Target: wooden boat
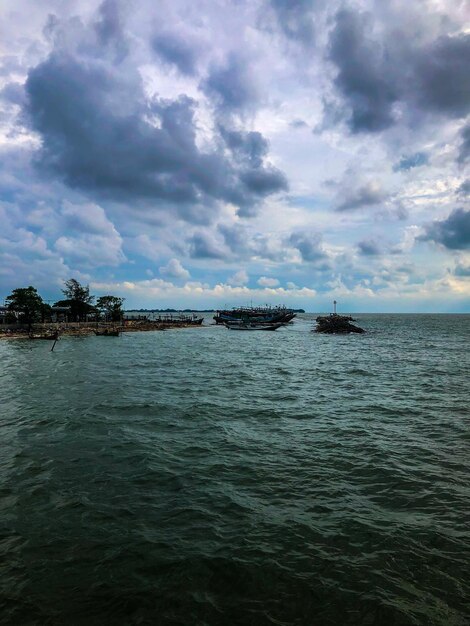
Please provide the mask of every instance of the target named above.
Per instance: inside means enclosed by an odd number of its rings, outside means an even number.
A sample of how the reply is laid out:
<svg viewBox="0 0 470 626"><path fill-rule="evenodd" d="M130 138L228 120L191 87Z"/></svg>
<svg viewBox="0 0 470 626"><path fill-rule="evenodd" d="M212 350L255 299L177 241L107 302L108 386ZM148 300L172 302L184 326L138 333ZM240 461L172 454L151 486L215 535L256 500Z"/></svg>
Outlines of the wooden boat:
<svg viewBox="0 0 470 626"><path fill-rule="evenodd" d="M103 330L96 330L94 331L96 336L120 336L120 330L116 329L105 329Z"/></svg>
<svg viewBox="0 0 470 626"><path fill-rule="evenodd" d="M250 322L246 323L234 322L236 323L228 322L223 323L228 329L235 330L252 331L256 330L273 331L279 328L284 325L282 322L270 323L262 323Z"/></svg>
<svg viewBox="0 0 470 626"><path fill-rule="evenodd" d="M52 340L56 341L59 337L59 332L53 332L55 333L35 334L29 334L29 339Z"/></svg>
<svg viewBox="0 0 470 626"><path fill-rule="evenodd" d="M190 322L191 325L202 325L204 318L205 317L201 317L199 318L193 318Z"/></svg>
<svg viewBox="0 0 470 626"><path fill-rule="evenodd" d="M257 307L245 308L242 307L231 310L219 310L213 318L216 324L224 324L227 322L232 322L239 321L249 323L253 322L260 323L273 323L281 322L285 324L291 321L297 315L294 311L285 307Z"/></svg>

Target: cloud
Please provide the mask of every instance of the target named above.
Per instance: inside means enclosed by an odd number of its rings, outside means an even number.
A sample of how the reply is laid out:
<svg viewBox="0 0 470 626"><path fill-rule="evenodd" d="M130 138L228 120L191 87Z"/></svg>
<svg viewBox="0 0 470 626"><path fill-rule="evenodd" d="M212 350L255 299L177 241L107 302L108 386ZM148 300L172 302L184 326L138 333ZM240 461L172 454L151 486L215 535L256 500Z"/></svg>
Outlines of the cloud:
<svg viewBox="0 0 470 626"><path fill-rule="evenodd" d="M413 168L422 166L428 163L428 157L426 153L418 152L407 156L402 156L399 162L393 166L393 171L408 171Z"/></svg>
<svg viewBox="0 0 470 626"><path fill-rule="evenodd" d="M470 264L468 264L458 263L455 268L454 273L456 276L463 277L465 278L470 277Z"/></svg>
<svg viewBox="0 0 470 626"><path fill-rule="evenodd" d="M212 65L207 77L201 84L202 89L207 95L213 99L219 109L224 112L240 112L247 108L251 108L259 99L259 90L257 82L252 73L250 59L246 58L240 54L230 53L222 64Z"/></svg>
<svg viewBox="0 0 470 626"><path fill-rule="evenodd" d="M338 68L335 84L351 109L349 124L353 133L363 131L374 132L381 131L394 123L393 104L399 99L399 93L391 77L394 69L388 63L387 58L382 47L369 36L372 27L370 15L343 8L336 14L335 23L330 40L330 58Z"/></svg>
<svg viewBox="0 0 470 626"><path fill-rule="evenodd" d="M214 285L188 282L182 286L177 286L170 282L159 279L148 279L139 281L107 282L99 281L91 282L90 287L94 290L103 293L114 293L126 298L129 303L133 301L140 303L152 302L157 298L163 302L170 303L176 299L188 304L199 303L204 306L208 304L218 304L230 302L236 304L249 298L257 298L262 302L268 302L279 303L279 300L287 297L291 298L308 299L315 297L317 292L313 289L305 287L287 290L282 287L266 287L251 289L245 286L234 286L223 283L218 283Z"/></svg>
<svg viewBox="0 0 470 626"><path fill-rule="evenodd" d="M194 43L190 38L189 42L187 33L183 36L178 33L174 32L163 31L154 36L152 43L152 47L154 51L162 61L174 66L183 74L189 76L194 76L197 72L197 67L198 51L195 47Z"/></svg>
<svg viewBox="0 0 470 626"><path fill-rule="evenodd" d="M464 196L464 197L470 195L470 179L466 179L458 188L457 190L457 194Z"/></svg>
<svg viewBox="0 0 470 626"><path fill-rule="evenodd" d="M124 33L120 10L120 4L118 0L103 0L99 6L98 11L99 18L95 23L95 29L101 44L105 46L113 46L117 60L122 60L128 55L128 44Z"/></svg>
<svg viewBox="0 0 470 626"><path fill-rule="evenodd" d="M289 127L296 129L301 129L308 128L308 124L303 120L298 118L293 120L289 123Z"/></svg>
<svg viewBox="0 0 470 626"><path fill-rule="evenodd" d="M285 175L279 170L265 161L268 152L269 144L260 132L252 131L248 132L230 129L221 125L219 129L226 146L231 153L233 160L238 164L240 185L233 189L232 201L239 206L239 216L250 216L256 213L257 207L254 199L288 190L288 182Z"/></svg>
<svg viewBox="0 0 470 626"><path fill-rule="evenodd" d="M467 61L468 40L463 3L425 0L425 10L407 1L273 0L192 3L182 0L161 3L77 0L70 4L46 0L28 4L28 20L15 11L7 11L2 44L7 53L0 61L0 192L0 292L13 283L53 284L78 272L87 280L106 283L114 271L140 302L164 293L170 307L206 299L236 305L259 296L260 302L301 299L301 285L311 284L322 298L339 276L345 301L400 309L402 293L409 308L452 310L456 300L446 294L469 289L468 277L458 275L468 267L462 219L451 228L453 209L463 206L468 190L464 169L470 153ZM321 124L324 101L330 101L330 125L321 132L310 132ZM141 285L149 267L162 282ZM255 282L261 277L280 281L277 287L262 287ZM439 245L417 245L417 234ZM407 265L408 275L396 268Z"/></svg>
<svg viewBox="0 0 470 626"><path fill-rule="evenodd" d="M279 280L275 278L272 278L263 276L258 279L257 283L262 287L277 287L279 284Z"/></svg>
<svg viewBox="0 0 470 626"><path fill-rule="evenodd" d="M129 88L119 75L97 64L93 65L83 63L75 59L54 54L30 72L27 82L29 101L29 112L34 129L42 135L42 148L37 157L38 164L60 175L72 187L94 192L116 200L135 198L152 198L178 203L197 202L199 194L210 186L210 181L198 173L205 159L196 149L193 123L194 101L184 96L175 101L156 101L147 113L159 119L161 127L156 127L145 120L145 102L133 100Z"/></svg>
<svg viewBox="0 0 470 626"><path fill-rule="evenodd" d="M26 98L24 90L24 86L20 83L16 82L12 82L6 84L4 88L0 90L0 97L11 104L22 106L24 106L26 102Z"/></svg>
<svg viewBox="0 0 470 626"><path fill-rule="evenodd" d="M198 259L223 259L226 255L224 251L209 233L196 233L189 239L189 245L190 257Z"/></svg>
<svg viewBox="0 0 470 626"><path fill-rule="evenodd" d="M329 57L338 70L334 83L343 101L336 107L336 114L346 119L352 133L365 132L373 133L383 131L395 124L406 114L415 121L421 117L418 112L435 114L451 118L459 118L467 115L470 104L470 76L468 70L470 62L470 35L465 33L443 34L423 44L422 37L409 37L402 13L389 12L385 21L380 20L380 12L370 13L348 8L337 11L329 43ZM427 30L425 17L419 16L418 21L423 31Z"/></svg>
<svg viewBox="0 0 470 626"><path fill-rule="evenodd" d="M253 215L264 198L288 187L285 176L266 161L267 143L258 132L262 152L255 161L245 160L241 167L235 158L230 158L213 142L213 148L201 150L197 143L195 115L197 102L184 94L172 99L147 96L138 69L115 59L106 63L101 49L82 46L84 26L69 24L50 55L30 71L26 83L28 101L26 112L32 127L41 137L41 147L36 156L36 163L44 175L57 175L71 188L81 190L98 199L124 203L133 201L156 210L177 212L183 219L194 222L208 221L217 211L217 202L230 202L246 215ZM238 97L251 97L249 88L238 93L245 70L241 63L232 60L226 69L212 76L211 89L224 93L223 106L235 106ZM238 71L239 80L232 84L230 80ZM76 45L69 44L67 38L79 41ZM223 92L224 76L227 81L227 91ZM250 142L250 132L245 139Z"/></svg>
<svg viewBox="0 0 470 626"><path fill-rule="evenodd" d="M222 235L225 244L230 251L232 256L236 258L245 260L252 259L263 259L277 262L283 259L286 253L286 245L281 237L256 231L253 231L240 223L232 224L219 224L217 228L218 232Z"/></svg>
<svg viewBox="0 0 470 626"><path fill-rule="evenodd" d="M186 280L190 278L190 272L182 266L181 262L177 258L173 258L168 261L166 266L159 267L159 271L161 275L171 278Z"/></svg>
<svg viewBox="0 0 470 626"><path fill-rule="evenodd" d="M376 181L369 181L355 188L348 188L341 190L335 209L337 212L343 212L360 209L366 207L378 205L386 200L387 196L380 184Z"/></svg>
<svg viewBox="0 0 470 626"><path fill-rule="evenodd" d="M301 43L305 46L311 46L314 42L315 35L314 22L314 15L316 7L319 3L318 0L269 0L277 18L279 26L286 37L295 42Z"/></svg>
<svg viewBox="0 0 470 626"><path fill-rule="evenodd" d="M281 191L288 191L288 185L285 175L277 169L273 167L268 166L264 168L252 169L240 173L240 179L250 193L261 197Z"/></svg>
<svg viewBox="0 0 470 626"><path fill-rule="evenodd" d="M292 233L288 239L288 243L299 251L303 261L310 262L315 262L321 260L325 260L327 256L323 248L321 235L318 233L307 233L295 232L297 233Z"/></svg>
<svg viewBox="0 0 470 626"><path fill-rule="evenodd" d="M470 34L461 34L450 36L443 36L416 52L416 56L413 60L413 80L417 82L411 87L418 103L423 109L445 114L451 117L462 117L468 113L470 105L470 74L468 70L470 63Z"/></svg>
<svg viewBox="0 0 470 626"><path fill-rule="evenodd" d="M358 243L358 248L360 253L365 256L377 256L381 254L382 250L379 244L373 239L365 240Z"/></svg>
<svg viewBox="0 0 470 626"><path fill-rule="evenodd" d="M240 270L237 272L232 276L227 281L229 285L236 286L240 286L245 285L249 282L249 277L246 271L244 270Z"/></svg>
<svg viewBox="0 0 470 626"><path fill-rule="evenodd" d="M257 168L262 166L264 158L267 156L269 145L267 141L260 132L252 131L249 132L226 128L224 125L220 125L219 129L226 146L237 160L241 160L245 165L249 165Z"/></svg>
<svg viewBox="0 0 470 626"><path fill-rule="evenodd" d="M460 145L459 151L458 162L464 164L470 157L470 124L467 124L461 131L462 142Z"/></svg>
<svg viewBox="0 0 470 626"><path fill-rule="evenodd" d="M63 206L61 210L61 214L63 218L63 226L67 229L84 233L98 234L105 235L114 230L114 225L109 221L103 208L95 204L74 204L68 201L64 201Z"/></svg>
<svg viewBox="0 0 470 626"><path fill-rule="evenodd" d="M249 253L251 249L250 244L250 238L246 228L239 223L231 224L222 224L224 223L218 225L218 230L223 237L224 242L231 252L237 255L244 255Z"/></svg>
<svg viewBox="0 0 470 626"><path fill-rule="evenodd" d="M114 230L109 236L95 235L82 235L77 237L67 236L62 236L58 238L54 245L55 249L64 259L69 264L85 268L96 268L102 266L117 266L124 262L126 258L122 250L122 240L119 234Z"/></svg>
<svg viewBox="0 0 470 626"><path fill-rule="evenodd" d="M445 247L451 250L462 250L470 248L470 211L462 208L457 208L451 212L449 216L443 220L437 220L429 224L425 228L425 233L417 238L418 240L425 241L432 241Z"/></svg>

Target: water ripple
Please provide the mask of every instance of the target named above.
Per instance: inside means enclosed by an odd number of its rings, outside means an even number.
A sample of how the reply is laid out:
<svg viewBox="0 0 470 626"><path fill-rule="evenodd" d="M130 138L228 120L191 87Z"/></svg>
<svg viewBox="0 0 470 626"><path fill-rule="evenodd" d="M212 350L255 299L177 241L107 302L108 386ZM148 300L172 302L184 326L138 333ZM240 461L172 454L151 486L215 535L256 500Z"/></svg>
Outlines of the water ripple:
<svg viewBox="0 0 470 626"><path fill-rule="evenodd" d="M274 333L234 333L214 326L163 333L132 333L112 342L98 337L61 340L52 354L40 342L0 341L0 438L0 624L162 624L411 625L462 626L468 623L469 538L468 417L470 316L391 316L360 316L367 335L325 336L310 333L312 317L304 316L294 325Z"/></svg>

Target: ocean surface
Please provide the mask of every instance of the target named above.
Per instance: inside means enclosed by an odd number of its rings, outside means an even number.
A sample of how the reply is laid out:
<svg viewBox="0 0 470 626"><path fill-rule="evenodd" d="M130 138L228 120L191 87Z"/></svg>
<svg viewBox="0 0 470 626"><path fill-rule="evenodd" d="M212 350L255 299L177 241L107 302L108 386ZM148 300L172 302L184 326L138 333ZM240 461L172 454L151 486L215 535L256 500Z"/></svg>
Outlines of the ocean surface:
<svg viewBox="0 0 470 626"><path fill-rule="evenodd" d="M0 624L107 625L147 624L162 625L428 625L453 626L469 624L470 538L470 407L470 315L357 315L365 335L329 336L311 333L313 316L301 315L294 325L272 332L238 332L215 326L105 337L63 338L50 353L50 341L0 340Z"/></svg>

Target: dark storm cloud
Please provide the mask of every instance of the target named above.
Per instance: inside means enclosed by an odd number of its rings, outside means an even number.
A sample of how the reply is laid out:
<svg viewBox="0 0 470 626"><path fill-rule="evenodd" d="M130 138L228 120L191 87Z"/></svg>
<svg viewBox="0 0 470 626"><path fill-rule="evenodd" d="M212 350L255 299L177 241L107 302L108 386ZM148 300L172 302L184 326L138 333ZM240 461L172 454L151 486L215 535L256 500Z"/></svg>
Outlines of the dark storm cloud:
<svg viewBox="0 0 470 626"><path fill-rule="evenodd" d="M237 54L231 53L222 65L215 65L211 67L207 78L202 82L201 87L206 94L213 99L220 110L227 113L240 112L254 104L258 99L258 91L256 82L250 71L250 64L248 60Z"/></svg>
<svg viewBox="0 0 470 626"><path fill-rule="evenodd" d="M239 215L244 216L252 215L257 207L253 199L288 190L288 182L285 176L280 170L264 161L268 153L269 144L260 132L249 132L230 129L220 126L219 131L226 146L231 153L234 162L238 164L238 172L240 184L233 187L232 201L239 206Z"/></svg>
<svg viewBox="0 0 470 626"><path fill-rule="evenodd" d="M418 102L423 109L432 110L454 117L464 116L469 112L470 104L470 35L463 34L458 36L440 38L425 48L416 52L416 56L414 60L413 74L416 81L416 95Z"/></svg>
<svg viewBox="0 0 470 626"><path fill-rule="evenodd" d="M421 152L417 152L417 153L410 155L402 157L398 163L393 166L393 171L407 171L416 167L419 167L428 163L428 157L425 153Z"/></svg>
<svg viewBox="0 0 470 626"><path fill-rule="evenodd" d="M416 114L420 111L438 114L452 118L466 116L470 106L470 35L442 36L429 44L418 46L400 31L400 26L388 29L386 24L381 38L373 35L374 19L372 14L359 12L352 9L344 9L337 12L329 44L329 57L335 64L338 72L334 82L347 107L345 117L352 132L379 132L393 125L396 121L395 108L399 104L404 111ZM337 110L341 114L342 106L338 105Z"/></svg>
<svg viewBox="0 0 470 626"><path fill-rule="evenodd" d="M374 240L368 239L370 240L364 240L358 243L358 248L360 253L365 256L379 256L382 252L381 248L378 243Z"/></svg>
<svg viewBox="0 0 470 626"><path fill-rule="evenodd" d="M458 162L464 164L470 157L470 123L462 129L461 134L462 140L459 151Z"/></svg>
<svg viewBox="0 0 470 626"><path fill-rule="evenodd" d="M152 41L152 48L162 61L175 66L181 73L190 76L197 74L197 52L194 47L189 44L188 41L175 33L163 32L156 35Z"/></svg>
<svg viewBox="0 0 470 626"><path fill-rule="evenodd" d="M141 200L175 204L182 217L194 221L194 206L201 206L198 219L214 211L214 201L220 200L233 203L246 215L253 214L258 204L268 195L286 188L287 183L281 172L262 162L267 152L267 143L259 133L241 135L241 146L232 148L234 152L244 150L248 157L242 162L227 158L220 150L203 154L197 146L194 116L196 104L190 97L182 96L175 100L146 99L138 74L126 74L121 67L109 66L89 58L84 60L58 50L30 72L26 84L28 99L27 111L33 129L41 135L43 143L35 161L42 169L59 175L69 186L87 191L93 195L120 201Z"/></svg>
<svg viewBox="0 0 470 626"><path fill-rule="evenodd" d="M231 151L237 160L241 160L255 167L260 167L264 158L267 156L269 144L260 132L253 131L247 132L230 129L220 126L219 131L227 146Z"/></svg>
<svg viewBox="0 0 470 626"><path fill-rule="evenodd" d="M145 110L143 102L131 107L126 84L120 83L117 77L99 65L82 64L73 58L54 55L30 72L26 85L29 98L29 111L34 129L42 135L43 143L39 158L40 164L59 173L71 187L100 191L117 199L121 194L154 197L169 200L195 202L198 188L202 186L197 174L200 156L194 144L194 129L192 125L193 101L184 97L173 103L156 102L153 110ZM143 121L143 113L153 113L161 118L161 129Z"/></svg>
<svg viewBox="0 0 470 626"><path fill-rule="evenodd" d="M432 222L425 227L425 234L421 235L418 239L422 241L432 241L445 247L452 250L461 250L470 248L470 211L461 208L457 208L444 220Z"/></svg>
<svg viewBox="0 0 470 626"><path fill-rule="evenodd" d="M253 169L240 173L240 179L250 193L256 196L263 196L272 194L276 192L288 190L287 180L283 173L273 167L264 167L266 168Z"/></svg>
<svg viewBox="0 0 470 626"><path fill-rule="evenodd" d="M391 76L392 68L389 64L381 46L369 38L370 18L366 15L350 10L342 10L337 13L335 24L330 41L330 58L337 65L338 73L335 82L338 89L349 104L351 111L349 122L352 132L368 131L375 132L385 129L394 122L392 107L400 95Z"/></svg>
<svg viewBox="0 0 470 626"><path fill-rule="evenodd" d="M306 46L313 45L315 36L314 25L314 13L315 7L319 4L318 0L270 0L272 6L275 12L279 25L285 36L294 41L299 42Z"/></svg>

